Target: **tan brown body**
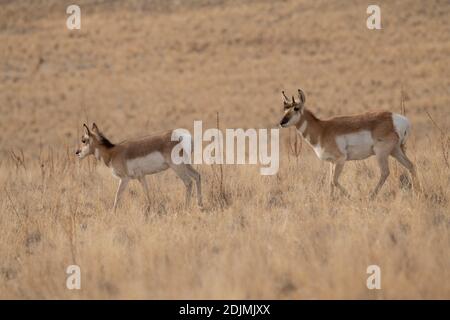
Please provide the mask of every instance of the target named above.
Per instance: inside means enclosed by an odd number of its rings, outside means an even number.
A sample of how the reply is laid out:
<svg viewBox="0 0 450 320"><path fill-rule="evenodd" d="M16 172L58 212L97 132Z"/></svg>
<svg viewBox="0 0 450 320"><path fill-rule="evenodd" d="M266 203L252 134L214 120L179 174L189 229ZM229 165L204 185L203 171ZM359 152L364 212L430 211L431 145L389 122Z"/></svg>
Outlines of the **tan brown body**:
<svg viewBox="0 0 450 320"><path fill-rule="evenodd" d="M140 139L121 142L110 149L105 149L100 152L101 156L107 166L112 168L114 175L120 178L129 177L135 177L140 175L128 165L134 159L144 158L149 155L156 152L161 155L165 162L160 166L155 166L154 170L146 172L147 175L168 169L171 162L171 151L178 142L176 141L171 141L171 131L163 133L146 137ZM145 172L145 168L141 169Z"/></svg>
<svg viewBox="0 0 450 320"><path fill-rule="evenodd" d="M315 115L304 106L306 95L299 89L299 101L289 101L283 91L285 114L280 123L281 127L295 126L297 130L313 148L319 159L331 162L330 177L331 192L337 186L344 194L348 195L345 189L339 184L338 180L345 162L351 160L362 160L374 155L377 159L381 172L380 180L371 194L374 198L389 175L388 157L392 156L410 171L413 179L413 185L418 189L418 182L414 166L405 153L404 147L410 130L410 125L408 119L401 115L385 111L377 112L369 112L358 115L333 117L325 120L318 119Z"/></svg>
<svg viewBox="0 0 450 320"><path fill-rule="evenodd" d="M173 149L181 140L172 141L173 134L172 131L168 131L134 140L124 141L118 144L113 144L99 131L95 123L92 128L92 133L85 124L85 133L82 139L83 147L76 153L81 159L91 154L95 155L97 159L102 160L106 166L110 167L114 176L120 179L119 186L116 195L113 208L116 209L122 194L130 179L137 179L141 184L145 192L148 201L150 201L148 187L144 176L163 171L170 168L181 178L186 187L186 206L191 198L193 179L196 182L198 203L202 207L201 184L200 174L189 164L185 163L177 164L173 163L171 155ZM187 139L186 143L191 143L189 135L181 138Z"/></svg>

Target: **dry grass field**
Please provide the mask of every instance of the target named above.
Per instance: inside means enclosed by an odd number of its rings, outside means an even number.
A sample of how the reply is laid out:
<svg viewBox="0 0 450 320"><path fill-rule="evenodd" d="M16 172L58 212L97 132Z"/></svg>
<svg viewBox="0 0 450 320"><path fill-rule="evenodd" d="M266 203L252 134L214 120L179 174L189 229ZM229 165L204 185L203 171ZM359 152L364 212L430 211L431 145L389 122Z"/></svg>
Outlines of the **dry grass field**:
<svg viewBox="0 0 450 320"><path fill-rule="evenodd" d="M82 29L70 31L65 26L69 1L2 1L0 10L0 299L129 299L450 299L450 44L450 5L448 1L380 1L383 30L366 29L366 1L293 1L162 0L100 1L80 0ZM299 86L307 93L307 106L322 117L381 109L401 112L401 96L414 129L406 150L417 166L424 193L415 195L401 177L405 171L391 160L391 175L375 202L367 199L379 175L374 159L346 164L341 181L353 197L330 199L328 191L328 165L318 159L305 143L298 157L290 152L287 139L294 129L281 130L280 168L276 176L260 176L258 166L223 165L223 193L220 189L220 167L197 165L203 179L205 210L183 207L184 186L174 173L168 171L148 177L152 201L149 208L139 184L132 181L119 210L111 212L117 181L106 167L93 159L79 161L74 154L80 140L83 122L95 121L113 142L154 132L181 127L192 129L194 120L203 120L205 128L215 126L218 111L221 128L266 128L277 124L282 115L281 89L294 93ZM74 263L82 268L81 290L66 289L66 267ZM366 267L373 264L380 265L382 290L368 290Z"/></svg>

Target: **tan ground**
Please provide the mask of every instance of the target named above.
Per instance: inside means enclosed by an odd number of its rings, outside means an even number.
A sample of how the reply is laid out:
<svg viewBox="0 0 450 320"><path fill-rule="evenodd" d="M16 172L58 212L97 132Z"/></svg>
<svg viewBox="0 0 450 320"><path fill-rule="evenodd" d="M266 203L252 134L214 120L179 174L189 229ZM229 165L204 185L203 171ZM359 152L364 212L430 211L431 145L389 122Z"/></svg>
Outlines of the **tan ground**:
<svg viewBox="0 0 450 320"><path fill-rule="evenodd" d="M365 28L367 1L126 1L78 1L82 11L82 30L70 31L65 28L65 8L72 1L0 1L0 298L289 298L293 299L330 298L384 299L389 298L450 298L450 169L449 158L450 96L450 6L448 1L378 1L382 11L382 31L372 31ZM330 200L327 190L328 168L305 145L298 158L288 154L288 129L282 132L281 166L277 176L262 177L255 166L224 166L224 185L228 205L220 209L219 167L197 166L203 177L207 210L183 209L184 187L171 171L149 177L153 201L148 211L139 185L132 182L121 209L114 215L110 211L117 182L106 168L91 159L80 163L74 156L84 122L95 121L113 141L176 127L192 128L193 120L202 119L205 127L214 126L216 112L220 112L221 128L271 127L281 119L281 88L293 93L299 86L307 93L307 105L321 117L360 112L371 109L386 109L400 112L401 88L405 90L407 114L415 127L407 151L417 165L425 193L415 196L400 181L402 169L391 161L392 174L376 202L365 199L379 175L374 160L347 164L341 181L353 195L351 199ZM77 263L82 269L82 291L68 291L65 286L67 265ZM373 263L382 267L382 291L366 289L366 268ZM431 121L425 112L429 112L443 133Z"/></svg>

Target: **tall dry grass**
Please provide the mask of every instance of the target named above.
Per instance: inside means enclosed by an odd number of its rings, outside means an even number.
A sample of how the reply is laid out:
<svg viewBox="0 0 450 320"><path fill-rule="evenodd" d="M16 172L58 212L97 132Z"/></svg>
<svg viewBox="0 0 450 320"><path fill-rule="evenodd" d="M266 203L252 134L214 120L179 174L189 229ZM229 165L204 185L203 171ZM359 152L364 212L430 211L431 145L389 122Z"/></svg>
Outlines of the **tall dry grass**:
<svg viewBox="0 0 450 320"><path fill-rule="evenodd" d="M16 167L12 159L2 163L0 181L6 195L0 201L1 250L0 289L2 298L303 298L448 298L450 293L449 276L449 215L450 183L439 144L432 141L426 155L412 150L425 191L423 195L414 195L408 187L399 183L399 175L404 171L391 161L392 175L376 201L368 201L366 196L375 183L378 172L375 163L348 163L342 181L352 194L352 198L329 199L327 188L327 167L307 152L297 161L284 161L278 175L269 177L260 176L256 167L224 166L224 187L227 193L228 206L222 208L216 198L217 180L210 167L201 165L207 210L183 209L184 187L174 174L167 172L149 178L153 190L151 207L147 210L144 196L138 184L132 183L121 207L115 214L111 213L112 200L117 182L105 168L92 162L81 163L63 153L46 154L41 161L25 160L25 166ZM79 264L82 272L82 291L70 291L65 288L65 270L69 264ZM366 287L366 267L372 264L380 265L382 272L382 290L369 291Z"/></svg>

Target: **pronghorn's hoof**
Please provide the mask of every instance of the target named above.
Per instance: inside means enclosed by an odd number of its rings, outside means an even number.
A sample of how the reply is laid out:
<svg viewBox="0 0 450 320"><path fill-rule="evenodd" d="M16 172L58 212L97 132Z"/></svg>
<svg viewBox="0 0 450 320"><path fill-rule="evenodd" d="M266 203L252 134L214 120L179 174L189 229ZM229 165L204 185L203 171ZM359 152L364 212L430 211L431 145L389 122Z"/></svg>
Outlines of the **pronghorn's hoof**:
<svg viewBox="0 0 450 320"><path fill-rule="evenodd" d="M350 199L351 197L351 195L347 192L341 192L342 196L346 198L346 199Z"/></svg>
<svg viewBox="0 0 450 320"><path fill-rule="evenodd" d="M422 187L423 186L416 187L418 186L414 187L413 188L413 194L418 197L420 197L424 195L424 191Z"/></svg>
<svg viewBox="0 0 450 320"><path fill-rule="evenodd" d="M335 200L339 198L339 197L343 197L349 199L351 198L350 194L344 190L337 190L330 193L330 195L331 199ZM337 192L335 192L338 191L338 195L337 196Z"/></svg>
<svg viewBox="0 0 450 320"><path fill-rule="evenodd" d="M144 214L147 218L151 213L151 206L152 205L148 204L144 206Z"/></svg>

